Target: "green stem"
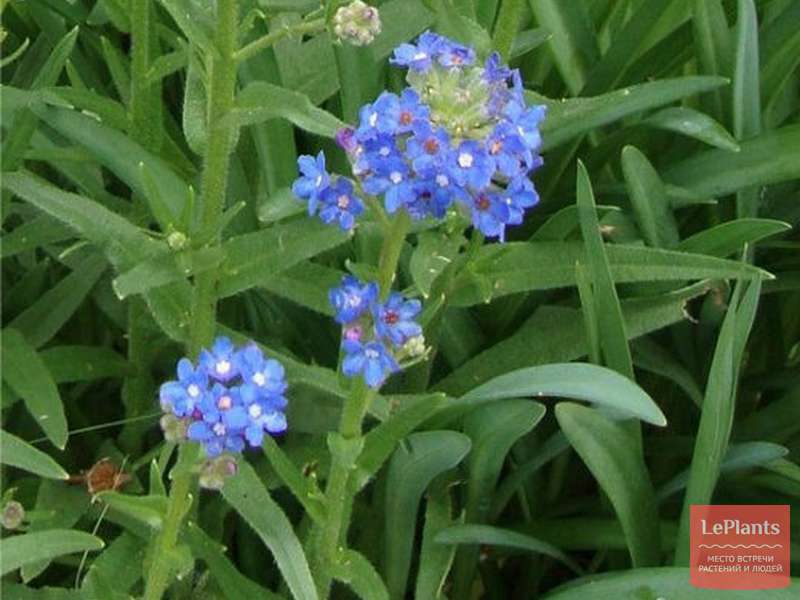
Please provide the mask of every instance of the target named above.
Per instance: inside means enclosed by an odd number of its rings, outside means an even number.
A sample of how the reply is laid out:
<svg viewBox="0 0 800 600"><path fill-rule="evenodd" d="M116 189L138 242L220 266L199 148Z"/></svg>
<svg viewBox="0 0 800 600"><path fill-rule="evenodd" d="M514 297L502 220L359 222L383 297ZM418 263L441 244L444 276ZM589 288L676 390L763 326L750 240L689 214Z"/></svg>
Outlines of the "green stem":
<svg viewBox="0 0 800 600"><path fill-rule="evenodd" d="M341 547L345 546L354 497L354 493L350 485L350 477L354 467L353 457L347 453L334 453L325 491L327 503L327 512L325 521L321 528L312 531L310 560L312 571L316 576L320 599L328 598L333 577L332 572ZM382 299L388 298L395 275L404 242L410 228L410 218L404 210L394 216L382 246L379 261L378 281ZM363 421L377 392L369 388L360 377L354 382L351 392L345 402L340 418L339 433L344 443L360 444L362 433Z"/></svg>
<svg viewBox="0 0 800 600"><path fill-rule="evenodd" d="M217 28L215 38L216 52L207 56L209 74L207 126L208 135L202 180L202 203L199 223L201 239L209 239L208 245L218 245L220 241L220 227L225 201L230 155L234 134L233 125L226 117L233 106L236 82L236 54L238 22L238 0L217 0ZM171 564L183 519L191 507L196 482L190 466L198 459L198 447L193 444L183 444L180 449L178 463L171 473L173 478L162 529L152 545L145 589L144 600L160 600L169 585L174 574ZM215 269L196 276L188 345L189 355L196 356L203 347L211 344L216 328L216 289L219 275Z"/></svg>
<svg viewBox="0 0 800 600"><path fill-rule="evenodd" d="M325 18L320 18L292 25L287 25L260 38L250 43L243 47L235 53L234 58L238 63L254 56L261 51L273 45L285 37L310 33L315 33L325 29Z"/></svg>

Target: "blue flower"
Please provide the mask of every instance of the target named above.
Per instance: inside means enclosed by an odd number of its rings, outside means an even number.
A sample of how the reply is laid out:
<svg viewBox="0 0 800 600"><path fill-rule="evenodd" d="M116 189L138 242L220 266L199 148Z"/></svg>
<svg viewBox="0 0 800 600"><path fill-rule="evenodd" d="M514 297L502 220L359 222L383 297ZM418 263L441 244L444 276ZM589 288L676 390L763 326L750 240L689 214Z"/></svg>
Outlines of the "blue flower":
<svg viewBox="0 0 800 600"><path fill-rule="evenodd" d="M492 52L485 62L484 71L484 79L490 83L504 83L511 77L512 73L508 66L502 63L502 58L498 52Z"/></svg>
<svg viewBox="0 0 800 600"><path fill-rule="evenodd" d="M353 276L346 275L339 286L330 290L329 295L329 301L335 312L335 320L342 324L353 322L367 312L372 304L378 297L378 287L376 283L364 283Z"/></svg>
<svg viewBox="0 0 800 600"><path fill-rule="evenodd" d="M417 220L432 217L439 219L443 218L454 199L460 197L459 190L455 188L448 189L447 185L441 186L434 180L424 180L413 183L413 199L406 203L405 207L411 217Z"/></svg>
<svg viewBox="0 0 800 600"><path fill-rule="evenodd" d="M434 58L438 57L444 38L430 32L425 32L419 36L416 45L407 43L402 44L395 49L392 57L389 62L394 65L409 68L410 70L423 73L428 71L432 66Z"/></svg>
<svg viewBox="0 0 800 600"><path fill-rule="evenodd" d="M264 433L277 434L283 433L287 428L287 423L284 411L287 405L286 399L280 395L265 396L259 392L255 386L245 385L242 389L241 395L244 409L247 415L247 423L243 435L251 447L258 447L262 445Z"/></svg>
<svg viewBox="0 0 800 600"><path fill-rule="evenodd" d="M469 186L476 190L480 190L488 186L494 172L494 165L482 144L473 140L467 140L460 143L449 162L449 173L459 186Z"/></svg>
<svg viewBox="0 0 800 600"><path fill-rule="evenodd" d="M378 304L373 310L376 332L381 337L389 340L397 347L402 346L408 339L418 336L422 333L422 327L414 320L421 310L421 302L416 299L407 300L399 292L392 292L385 303Z"/></svg>
<svg viewBox="0 0 800 600"><path fill-rule="evenodd" d="M238 372L235 364L234 355L235 348L230 339L226 337L218 337L214 342L210 351L206 350L202 350L199 357L199 363L206 370L210 377L221 382L226 382L238 376Z"/></svg>
<svg viewBox="0 0 800 600"><path fill-rule="evenodd" d="M509 118L515 127L528 149L537 153L541 145L541 135L539 130L539 126L544 119L546 114L546 107L543 105L538 105L531 108L525 108L521 109L515 105L509 109Z"/></svg>
<svg viewBox="0 0 800 600"><path fill-rule="evenodd" d="M190 424L187 431L187 435L190 440L203 443L207 456L215 456L226 450L233 452L241 452L244 447L243 433L248 424L248 414L242 406L239 387L229 388L217 383L203 399L199 406L199 413L195 421Z"/></svg>
<svg viewBox="0 0 800 600"><path fill-rule="evenodd" d="M525 141L516 127L507 121L503 121L496 126L487 139L487 149L489 154L495 162L496 169L505 176L510 178L515 177L527 170L532 161L532 154Z"/></svg>
<svg viewBox="0 0 800 600"><path fill-rule="evenodd" d="M292 191L297 197L308 201L308 207L309 215L313 215L316 211L317 203L321 193L327 188L330 182L330 177L326 170L325 158L324 153L320 151L316 158L308 155L303 155L298 158L298 167L303 175L292 184Z"/></svg>
<svg viewBox="0 0 800 600"><path fill-rule="evenodd" d="M451 153L450 142L450 137L444 128L434 126L428 121L418 121L413 128L413 134L407 141L405 156L411 161L415 173L424 177L433 177L442 171L447 160Z"/></svg>
<svg viewBox="0 0 800 600"><path fill-rule="evenodd" d="M441 38L442 40L438 48L437 59L440 65L446 68L454 68L471 66L475 61L476 55L473 49L452 41L445 38Z"/></svg>
<svg viewBox="0 0 800 600"><path fill-rule="evenodd" d="M408 133L411 129L416 120L428 118L430 111L428 107L420 103L419 95L411 88L406 88L400 96L387 92L383 92L372 106L378 116L376 126L379 132L390 135Z"/></svg>
<svg viewBox="0 0 800 600"><path fill-rule="evenodd" d="M342 346L346 354L342 364L342 372L350 378L362 374L367 385L372 388L379 388L390 374L399 370L399 366L394 358L387 350L382 343L375 341L364 343L357 341L344 339Z"/></svg>
<svg viewBox="0 0 800 600"><path fill-rule="evenodd" d="M503 195L504 199L509 211L508 224L517 225L523 222L525 210L538 204L539 197L532 183L524 175L511 181Z"/></svg>
<svg viewBox="0 0 800 600"><path fill-rule="evenodd" d="M364 208L359 198L354 195L353 183L344 178L338 178L335 183L327 188L322 194L320 201L320 217L325 224L336 222L343 231L351 231L355 225L355 219L363 212Z"/></svg>
<svg viewBox="0 0 800 600"><path fill-rule="evenodd" d="M511 213L507 204L502 197L496 193L487 191L483 191L476 195L472 202L471 210L472 222L475 227L488 237L495 237L503 241L505 236L505 226L509 221Z"/></svg>
<svg viewBox="0 0 800 600"><path fill-rule="evenodd" d="M251 385L260 395L283 395L288 387L285 378L285 369L278 361L266 358L260 348L255 344L249 344L240 350L236 356L237 366L245 385Z"/></svg>
<svg viewBox="0 0 800 600"><path fill-rule="evenodd" d="M183 358L178 362L177 369L178 380L165 382L161 387L159 395L161 404L163 410L172 412L177 416L182 417L191 415L197 405L201 400L206 392L208 385L208 375L203 367L195 368L189 359Z"/></svg>

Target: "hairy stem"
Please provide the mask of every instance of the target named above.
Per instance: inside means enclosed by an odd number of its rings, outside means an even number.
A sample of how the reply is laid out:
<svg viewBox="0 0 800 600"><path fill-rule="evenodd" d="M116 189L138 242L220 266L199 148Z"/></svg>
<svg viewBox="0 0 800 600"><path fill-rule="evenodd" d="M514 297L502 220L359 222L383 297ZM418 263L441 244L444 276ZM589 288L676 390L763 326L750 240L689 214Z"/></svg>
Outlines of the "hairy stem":
<svg viewBox="0 0 800 600"><path fill-rule="evenodd" d="M248 44L235 53L235 61L244 61L254 56L259 52L273 45L282 39L291 36L322 31L325 27L325 18L319 18L280 28Z"/></svg>
<svg viewBox="0 0 800 600"><path fill-rule="evenodd" d="M311 567L316 576L320 598L324 599L328 597L333 578L332 571L341 548L345 546L354 497L350 482L355 457L346 452L334 453L325 491L328 510L324 524L311 534ZM343 407L340 419L339 432L342 443L357 448L361 441L363 421L377 392L369 388L360 377L355 381ZM382 299L388 298L395 275L404 241L410 227L410 219L406 211L400 211L394 217L386 237L383 242L379 262L379 286Z"/></svg>
<svg viewBox="0 0 800 600"><path fill-rule="evenodd" d="M211 246L220 244L219 230L224 207L230 155L234 133L233 126L226 117L233 106L236 81L236 53L238 20L238 0L219 0L217 4L217 29L215 37L216 53L207 56L209 74L207 126L208 136L202 178L202 199L199 223L201 239L208 239ZM153 544L143 600L160 600L174 576L170 555L174 554L182 521L191 506L195 480L190 465L197 460L198 446L184 443L180 448L179 461L172 473L173 477L163 527ZM201 348L210 344L216 329L216 291L218 276L214 269L198 275L194 289L191 327L189 335L188 349L191 356L197 356Z"/></svg>

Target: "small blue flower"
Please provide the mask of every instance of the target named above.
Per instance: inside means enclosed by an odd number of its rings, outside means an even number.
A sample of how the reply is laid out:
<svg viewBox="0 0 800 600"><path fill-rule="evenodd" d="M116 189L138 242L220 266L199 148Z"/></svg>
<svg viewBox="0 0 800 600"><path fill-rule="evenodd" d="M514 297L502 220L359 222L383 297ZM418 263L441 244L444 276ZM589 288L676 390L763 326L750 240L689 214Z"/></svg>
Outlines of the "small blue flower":
<svg viewBox="0 0 800 600"><path fill-rule="evenodd" d="M423 73L428 71L432 66L434 58L438 56L444 38L428 31L419 36L416 45L407 43L402 44L396 48L389 62L394 65L409 68L410 70Z"/></svg>
<svg viewBox="0 0 800 600"><path fill-rule="evenodd" d="M287 423L284 411L287 405L286 399L280 395L265 396L258 391L255 386L244 385L241 394L244 409L247 415L247 423L243 435L251 447L260 447L263 441L264 433L277 434L283 433L287 428Z"/></svg>
<svg viewBox="0 0 800 600"><path fill-rule="evenodd" d="M507 223L513 225L517 225L523 222L525 210L538 204L539 197L532 183L524 175L511 181L503 195L505 201L509 211L509 217Z"/></svg>
<svg viewBox="0 0 800 600"><path fill-rule="evenodd" d="M375 341L364 343L346 339L343 342L343 348L346 354L342 364L342 372L350 378L362 374L367 385L372 388L379 388L390 374L399 370L399 365L382 343Z"/></svg>
<svg viewBox="0 0 800 600"><path fill-rule="evenodd" d="M538 105L531 108L525 108L521 109L515 105L511 105L509 112L509 119L513 124L528 149L537 153L541 145L541 135L539 130L539 126L545 118L547 108L543 105Z"/></svg>
<svg viewBox="0 0 800 600"><path fill-rule="evenodd" d="M336 222L343 231L351 231L355 226L355 218L363 213L364 208L359 198L354 195L353 183L344 178L338 178L335 183L328 187L322 194L320 201L320 217L325 224Z"/></svg>
<svg viewBox="0 0 800 600"><path fill-rule="evenodd" d="M510 178L515 177L527 170L532 161L532 153L516 126L504 120L498 124L490 134L487 140L487 149L489 154L495 162L496 169L505 176Z"/></svg>
<svg viewBox="0 0 800 600"><path fill-rule="evenodd" d="M225 450L233 452L241 452L244 447L243 434L244 430L248 424L248 416L242 405L239 388L228 388L218 383L214 385L210 393L205 396L200 404L197 419L188 426L187 435L190 440L203 443L207 455L213 457Z"/></svg>
<svg viewBox="0 0 800 600"><path fill-rule="evenodd" d="M178 362L177 368L178 380L165 382L161 387L159 395L161 404L163 410L172 412L177 416L182 417L190 415L201 400L208 387L208 375L203 367L195 368L189 359L183 358Z"/></svg>
<svg viewBox="0 0 800 600"><path fill-rule="evenodd" d="M441 186L434 180L424 180L413 183L413 190L414 196L412 200L406 203L405 207L411 217L417 220L432 217L439 219L443 218L454 199L460 197L460 191L456 188L448 189L448 185Z"/></svg>
<svg viewBox="0 0 800 600"><path fill-rule="evenodd" d="M238 372L235 364L234 355L235 348L230 339L226 337L218 337L214 342L210 351L206 350L201 351L199 358L199 363L207 372L215 381L226 382L238 376Z"/></svg>
<svg viewBox="0 0 800 600"><path fill-rule="evenodd" d="M457 68L471 66L475 61L476 55L473 49L447 39L442 37L437 55L437 59L440 65L446 68Z"/></svg>
<svg viewBox="0 0 800 600"><path fill-rule="evenodd" d="M487 191L483 191L476 195L472 203L471 210L472 222L475 227L488 237L495 237L500 239L500 241L504 241L505 237L505 226L509 221L511 213L508 206L502 197L496 193Z"/></svg>
<svg viewBox="0 0 800 600"><path fill-rule="evenodd" d="M430 109L421 103L419 96L416 91L411 88L406 88L399 97L394 94L386 92L382 93L373 105L373 110L378 112L377 128L381 133L393 135L406 133L410 131L417 120L429 118Z"/></svg>
<svg viewBox="0 0 800 600"><path fill-rule="evenodd" d="M381 337L389 340L397 347L401 347L408 339L418 336L422 333L422 327L414 320L421 310L421 302L416 299L406 299L399 292L392 292L385 303L378 304L373 310L376 332Z"/></svg>
<svg viewBox="0 0 800 600"><path fill-rule="evenodd" d="M316 211L317 203L321 193L327 188L330 182L330 177L326 170L325 158L324 153L320 151L316 158L308 155L303 155L298 158L298 166L302 176L295 181L292 186L293 193L299 198L308 201L308 207L309 215L313 215Z"/></svg>
<svg viewBox="0 0 800 600"><path fill-rule="evenodd" d="M489 83L501 83L505 84L512 74L511 69L502 62L502 58L498 52L492 52L485 62L484 71L484 79Z"/></svg>
<svg viewBox="0 0 800 600"><path fill-rule="evenodd" d="M453 154L449 166L449 173L456 183L462 187L469 186L475 190L481 190L488 186L494 172L493 162L481 143L473 140L466 140L461 143Z"/></svg>
<svg viewBox="0 0 800 600"><path fill-rule="evenodd" d="M444 128L434 126L428 121L418 121L413 128L413 134L407 141L405 156L411 161L414 171L419 175L425 177L434 177L438 173L442 172L448 158L451 154L450 137Z"/></svg>
<svg viewBox="0 0 800 600"><path fill-rule="evenodd" d="M276 360L266 358L260 348L255 344L249 344L240 350L236 356L237 366L245 385L251 385L260 395L275 395L279 396L285 393L287 386L284 367Z"/></svg>
<svg viewBox="0 0 800 600"><path fill-rule="evenodd" d="M378 286L375 282L364 283L351 275L346 275L339 286L330 290L329 295L329 301L335 312L335 320L342 324L352 323L368 311L371 305L378 298Z"/></svg>

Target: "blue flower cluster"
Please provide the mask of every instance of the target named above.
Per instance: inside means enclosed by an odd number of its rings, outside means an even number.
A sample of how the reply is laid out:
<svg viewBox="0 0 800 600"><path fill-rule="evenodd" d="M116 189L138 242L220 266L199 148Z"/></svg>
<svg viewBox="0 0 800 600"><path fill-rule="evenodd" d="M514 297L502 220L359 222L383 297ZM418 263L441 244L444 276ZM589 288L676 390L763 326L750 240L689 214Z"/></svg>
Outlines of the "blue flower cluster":
<svg viewBox="0 0 800 600"><path fill-rule="evenodd" d="M391 214L403 208L415 219L443 217L452 206L459 205L469 212L473 226L487 236L504 241L506 226L522 224L525 211L540 201L529 175L542 164L540 126L545 116L545 106L526 106L520 72L507 68L495 52L481 65L472 49L427 31L413 44L401 44L394 52L391 63L408 69L408 86L399 95L384 91L374 102L361 108L358 126L339 130L336 140L349 156L360 191L373 196L383 196L386 211ZM365 206L355 193L356 186L345 177L334 177L326 172L323 153L316 157L302 156L298 163L302 174L292 187L296 196L307 201L310 214L318 212L325 222L337 222L344 230L351 230Z"/></svg>
<svg viewBox="0 0 800 600"><path fill-rule="evenodd" d="M384 303L380 301L377 283L365 283L350 275L344 277L340 285L329 292L329 300L335 312L335 318L343 327L342 347L345 353L342 368L344 374L350 378L361 374L369 387L379 388L389 375L400 370L399 357L414 355L415 350L409 348L422 344L422 329L416 319L421 310L420 300L404 298L399 292L392 292Z"/></svg>
<svg viewBox="0 0 800 600"><path fill-rule="evenodd" d="M287 388L283 366L276 360L266 358L258 347L251 343L237 349L227 337L218 337L210 350L202 350L197 366L185 357L177 365L177 380L165 382L160 389L160 401L163 410L186 422L188 439L202 443L208 456L213 458L224 451L239 453L245 448L245 441L252 447L260 447L265 433L278 434L286 430L287 424L284 412L287 402L284 395Z"/></svg>

